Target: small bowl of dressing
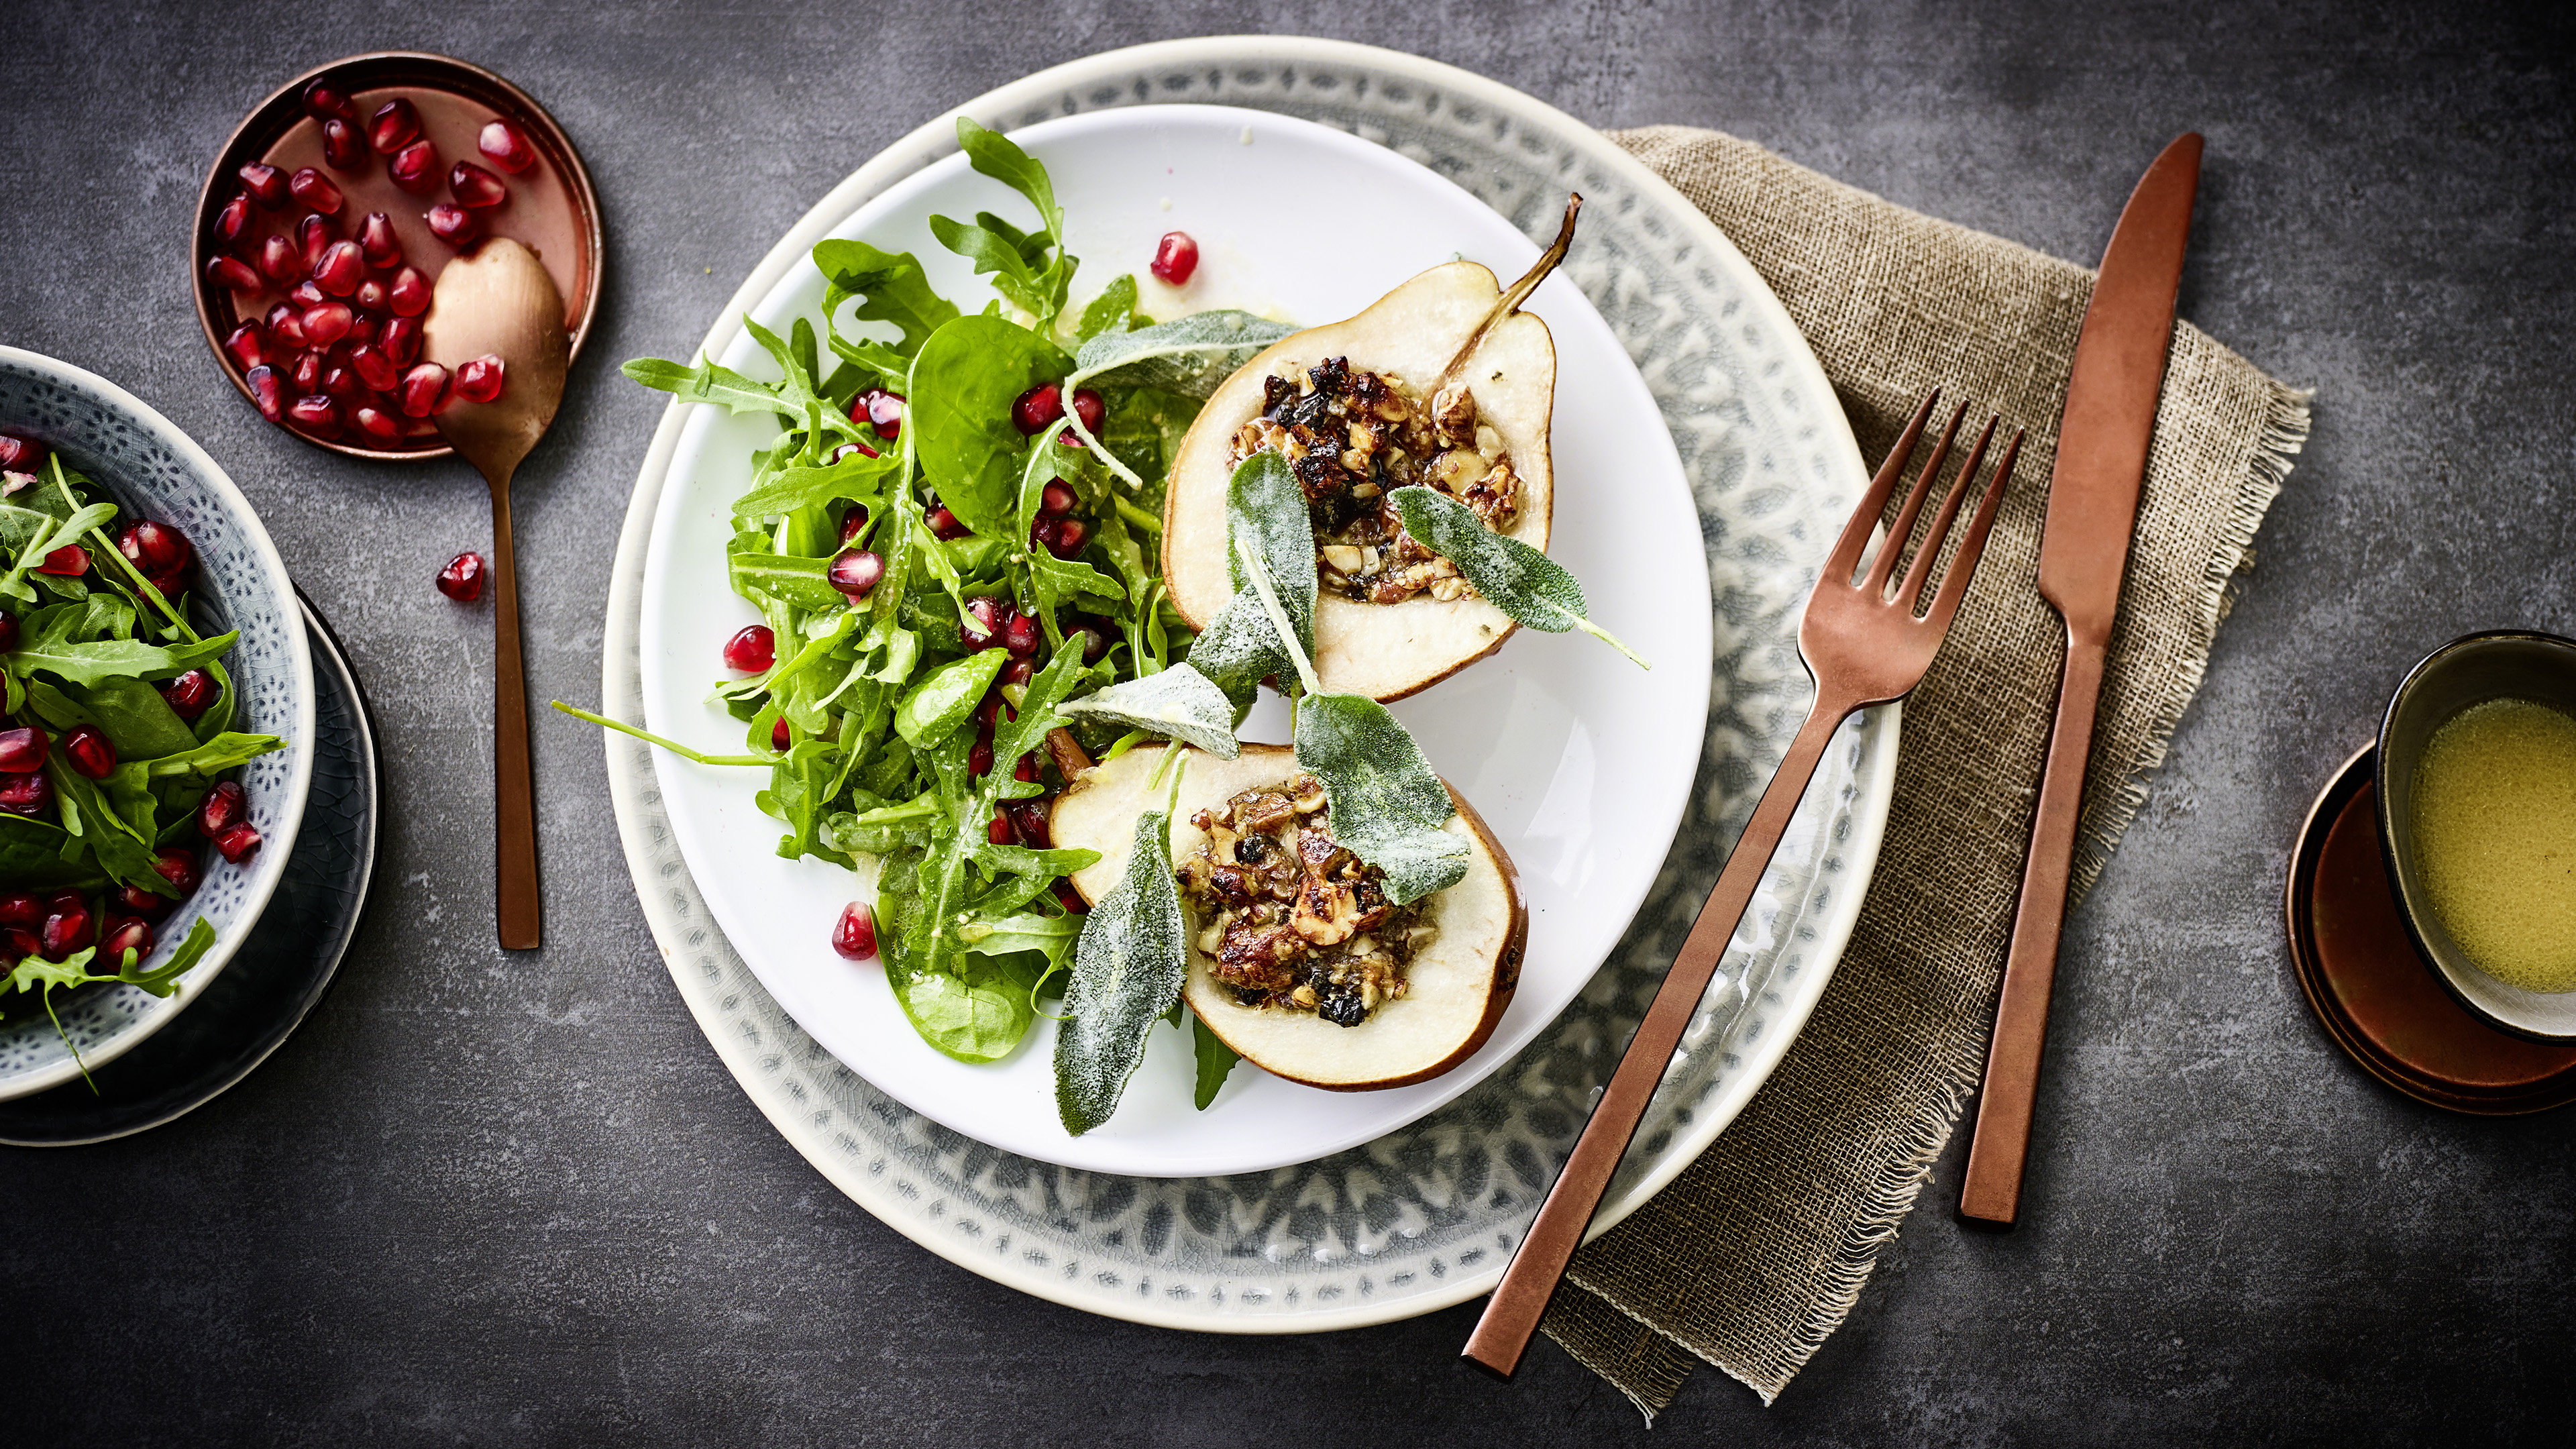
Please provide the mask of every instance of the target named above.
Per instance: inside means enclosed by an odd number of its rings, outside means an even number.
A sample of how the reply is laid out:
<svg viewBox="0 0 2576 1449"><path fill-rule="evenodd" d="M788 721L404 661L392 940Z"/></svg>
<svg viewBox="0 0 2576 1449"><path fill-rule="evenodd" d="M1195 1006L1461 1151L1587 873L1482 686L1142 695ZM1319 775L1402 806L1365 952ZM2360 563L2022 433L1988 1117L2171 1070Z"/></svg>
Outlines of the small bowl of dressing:
<svg viewBox="0 0 2576 1449"><path fill-rule="evenodd" d="M2532 631L2494 631L2453 640L2418 663L2396 690L2383 718L2377 749L2377 800L2381 839L2400 915L2444 988L2471 1013L2506 1032L2546 1042L2576 1042L2576 641Z"/></svg>

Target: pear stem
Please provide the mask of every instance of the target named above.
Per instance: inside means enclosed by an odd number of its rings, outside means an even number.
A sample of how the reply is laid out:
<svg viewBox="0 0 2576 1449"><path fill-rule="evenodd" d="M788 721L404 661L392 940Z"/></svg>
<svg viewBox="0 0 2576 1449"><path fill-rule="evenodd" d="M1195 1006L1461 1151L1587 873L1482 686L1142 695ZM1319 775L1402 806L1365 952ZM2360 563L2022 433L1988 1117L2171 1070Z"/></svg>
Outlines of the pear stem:
<svg viewBox="0 0 2576 1449"><path fill-rule="evenodd" d="M1532 268L1504 292L1444 368L1426 395L1435 397L1452 385L1492 330L1518 311L1521 304L1562 262L1571 245L1582 200L1579 193L1571 193L1557 237Z"/></svg>

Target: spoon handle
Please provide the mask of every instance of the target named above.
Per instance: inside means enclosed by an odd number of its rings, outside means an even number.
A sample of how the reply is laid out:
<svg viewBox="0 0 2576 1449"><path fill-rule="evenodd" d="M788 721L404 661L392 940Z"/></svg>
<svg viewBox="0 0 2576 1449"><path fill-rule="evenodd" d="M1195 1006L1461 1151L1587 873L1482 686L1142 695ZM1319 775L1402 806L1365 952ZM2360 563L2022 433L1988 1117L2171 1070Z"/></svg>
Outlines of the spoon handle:
<svg viewBox="0 0 2576 1449"><path fill-rule="evenodd" d="M539 947L542 915L538 859L534 830L532 766L508 484L505 476L491 482L493 567L496 590L495 616L494 729L497 929L500 946L514 951Z"/></svg>

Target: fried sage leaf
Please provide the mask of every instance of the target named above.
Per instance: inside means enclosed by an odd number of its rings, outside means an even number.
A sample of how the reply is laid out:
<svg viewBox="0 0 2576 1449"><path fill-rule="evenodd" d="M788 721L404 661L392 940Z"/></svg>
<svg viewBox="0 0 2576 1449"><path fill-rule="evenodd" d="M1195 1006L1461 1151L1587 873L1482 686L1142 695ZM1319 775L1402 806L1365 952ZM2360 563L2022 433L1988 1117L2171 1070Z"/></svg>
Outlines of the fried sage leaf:
<svg viewBox="0 0 2576 1449"><path fill-rule="evenodd" d="M1236 709L1225 692L1190 663L1182 663L1148 676L1110 686L1090 696L1065 703L1060 711L1069 717L1102 719L1181 741L1224 759L1236 759L1240 748L1233 730Z"/></svg>
<svg viewBox="0 0 2576 1449"><path fill-rule="evenodd" d="M1241 717L1264 678L1297 676L1297 657L1311 658L1318 583L1311 528L1303 493L1289 465L1272 450L1254 454L1237 467L1229 482L1228 529L1233 557L1230 574L1237 592L1229 606L1193 643L1188 661L1227 695ZM1258 558L1294 636L1292 652L1251 583L1242 561L1247 549Z"/></svg>
<svg viewBox="0 0 2576 1449"><path fill-rule="evenodd" d="M1584 595L1575 576L1538 549L1488 529L1470 508L1430 488L1418 485L1397 489L1389 496L1408 535L1448 559L1480 593L1518 623L1547 633L1579 629L1607 642L1642 667L1651 667L1635 652L1588 620Z"/></svg>
<svg viewBox="0 0 2576 1449"><path fill-rule="evenodd" d="M1120 878L1087 916L1076 944L1064 1004L1068 1017L1058 1035L1054 1060L1060 1117L1069 1134L1079 1136L1108 1120L1144 1054L1148 1033L1178 1003L1187 972L1186 925L1174 878L1169 841L1170 814L1180 781L1177 767L1162 809L1139 813L1126 866Z"/></svg>
<svg viewBox="0 0 2576 1449"><path fill-rule="evenodd" d="M1241 311L1216 309L1131 331L1105 331L1086 340L1076 353L1076 370L1066 385L1150 387L1203 400L1254 355L1294 330L1290 325Z"/></svg>
<svg viewBox="0 0 2576 1449"><path fill-rule="evenodd" d="M1407 731L1384 706L1360 695L1321 693L1301 697L1295 711L1294 751L1298 765L1323 784L1330 805L1331 835L1361 859L1383 871L1389 900L1400 906L1457 883L1466 873L1470 851L1466 839L1442 828L1455 812L1450 794Z"/></svg>

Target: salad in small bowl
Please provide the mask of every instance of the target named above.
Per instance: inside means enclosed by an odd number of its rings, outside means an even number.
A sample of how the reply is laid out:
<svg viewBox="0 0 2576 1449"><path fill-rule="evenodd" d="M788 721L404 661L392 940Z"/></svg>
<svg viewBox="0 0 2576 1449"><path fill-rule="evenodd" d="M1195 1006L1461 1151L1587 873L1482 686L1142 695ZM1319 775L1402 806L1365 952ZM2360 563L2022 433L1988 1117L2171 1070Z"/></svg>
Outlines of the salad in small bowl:
<svg viewBox="0 0 2576 1449"><path fill-rule="evenodd" d="M211 460L149 408L101 379L32 354L0 348L0 714L0 1100L73 1081L139 1043L200 995L244 937L283 874L309 781L313 691L304 634L281 563L246 503Z"/></svg>

